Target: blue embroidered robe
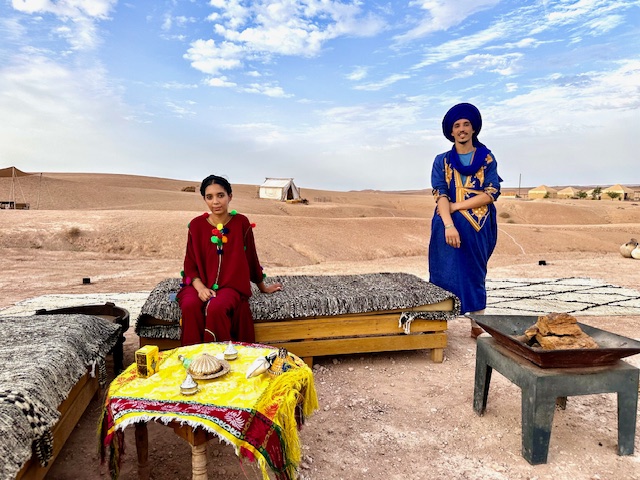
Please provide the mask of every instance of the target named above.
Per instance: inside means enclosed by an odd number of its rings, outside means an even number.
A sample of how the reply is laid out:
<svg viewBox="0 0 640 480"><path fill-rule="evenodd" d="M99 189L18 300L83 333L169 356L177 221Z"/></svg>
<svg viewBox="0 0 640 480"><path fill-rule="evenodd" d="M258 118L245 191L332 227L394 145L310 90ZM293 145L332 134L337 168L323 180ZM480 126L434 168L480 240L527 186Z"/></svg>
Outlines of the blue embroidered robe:
<svg viewBox="0 0 640 480"><path fill-rule="evenodd" d="M435 211L431 226L431 237L429 247L429 262L430 282L457 295L461 302L461 312L465 313L482 310L486 307L486 291L485 284L488 262L497 242L497 226L496 209L493 203L473 209L456 211L452 215L452 220L461 237L461 248L454 248L446 244L444 225L441 217ZM452 202L459 202L484 192L496 200L500 194L500 178L497 171L497 163L490 152L481 160L483 164L476 173L465 177L453 168L449 159L450 152L446 152L435 157L431 175L432 191L436 201L444 195ZM473 158L472 164L481 159Z"/></svg>

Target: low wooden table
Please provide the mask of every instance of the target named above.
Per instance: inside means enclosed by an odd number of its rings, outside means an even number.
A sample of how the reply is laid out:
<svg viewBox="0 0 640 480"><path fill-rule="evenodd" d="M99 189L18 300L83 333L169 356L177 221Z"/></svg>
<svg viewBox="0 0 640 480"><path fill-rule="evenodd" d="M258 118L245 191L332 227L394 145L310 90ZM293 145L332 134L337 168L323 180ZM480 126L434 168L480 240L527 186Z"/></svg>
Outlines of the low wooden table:
<svg viewBox="0 0 640 480"><path fill-rule="evenodd" d="M618 393L618 455L632 455L634 451L639 378L639 369L623 361L618 361L612 365L584 368L541 368L524 358L499 345L492 337L482 334L477 340L474 398L473 408L478 415L483 415L486 409L492 370L494 369L521 388L522 422L522 455L530 464L541 464L547 462L549 444L556 402L564 409L567 396L606 393Z"/></svg>
<svg viewBox="0 0 640 480"><path fill-rule="evenodd" d="M274 379L265 374L248 379L245 374L248 367L257 358L274 350L258 345L237 344L238 359L230 361L231 371L220 377L209 380L197 380L200 389L195 395L185 396L180 393L180 385L186 376L186 370L177 355L193 358L202 353L217 354L225 350L227 343L212 343L179 348L159 353L159 372L146 379L138 377L135 363L129 367L111 383L104 407L103 423L99 426L103 456L107 448L123 448L116 440L117 432L134 423L139 477L146 480L150 477L147 422L153 420L170 427L192 446L192 479L197 480L207 479L207 442L213 438L219 438L233 445L240 457L263 459L262 465L267 465L285 479L292 478L288 469L300 460L293 457L291 447L299 442L297 438L287 438L284 432L291 432L292 421L299 426L303 416L286 417L284 412L306 412L317 407L312 371L296 356L291 357L297 368ZM281 397L270 388L274 382L285 382L287 392L297 388L298 395ZM297 380L288 385L287 375L292 375ZM284 406L284 402L293 402L297 404Z"/></svg>

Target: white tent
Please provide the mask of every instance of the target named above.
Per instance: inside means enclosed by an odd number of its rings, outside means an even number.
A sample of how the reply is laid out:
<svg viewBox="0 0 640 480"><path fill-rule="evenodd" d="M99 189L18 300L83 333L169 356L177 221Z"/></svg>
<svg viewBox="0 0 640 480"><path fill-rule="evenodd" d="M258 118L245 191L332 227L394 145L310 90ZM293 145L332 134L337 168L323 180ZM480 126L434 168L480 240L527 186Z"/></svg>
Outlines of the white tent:
<svg viewBox="0 0 640 480"><path fill-rule="evenodd" d="M259 197L262 198L282 201L293 200L300 200L300 192L298 188L294 183L292 178L266 178L264 183L259 188Z"/></svg>

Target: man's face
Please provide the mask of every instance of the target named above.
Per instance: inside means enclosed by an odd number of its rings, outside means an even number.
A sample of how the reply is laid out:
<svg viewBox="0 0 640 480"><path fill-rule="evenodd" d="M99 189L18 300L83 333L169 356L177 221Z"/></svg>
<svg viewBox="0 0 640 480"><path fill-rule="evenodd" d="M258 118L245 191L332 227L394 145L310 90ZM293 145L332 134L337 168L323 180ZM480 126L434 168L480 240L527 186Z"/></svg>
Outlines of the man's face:
<svg viewBox="0 0 640 480"><path fill-rule="evenodd" d="M453 124L452 135L456 143L463 144L463 145L472 140L473 135L475 132L473 129L470 121L466 119L459 119Z"/></svg>

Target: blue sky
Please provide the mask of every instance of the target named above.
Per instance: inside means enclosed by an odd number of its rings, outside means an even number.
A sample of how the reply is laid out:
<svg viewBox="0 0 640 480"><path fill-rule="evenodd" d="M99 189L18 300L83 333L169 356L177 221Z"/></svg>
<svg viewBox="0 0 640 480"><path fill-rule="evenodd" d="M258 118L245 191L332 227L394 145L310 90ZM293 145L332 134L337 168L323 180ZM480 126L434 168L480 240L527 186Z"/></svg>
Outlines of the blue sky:
<svg viewBox="0 0 640 480"><path fill-rule="evenodd" d="M404 190L428 188L433 156L451 147L440 131L443 114L455 103L472 102L480 108L484 121L480 138L495 154L505 186L640 184L637 149L640 125L640 0L566 0L562 1L436 0L389 1L314 0L230 1L0 0L0 168L13 165L30 172L106 172L198 180L211 173L227 176L232 183L260 184L266 177L293 177L300 187L340 190L363 189Z"/></svg>

